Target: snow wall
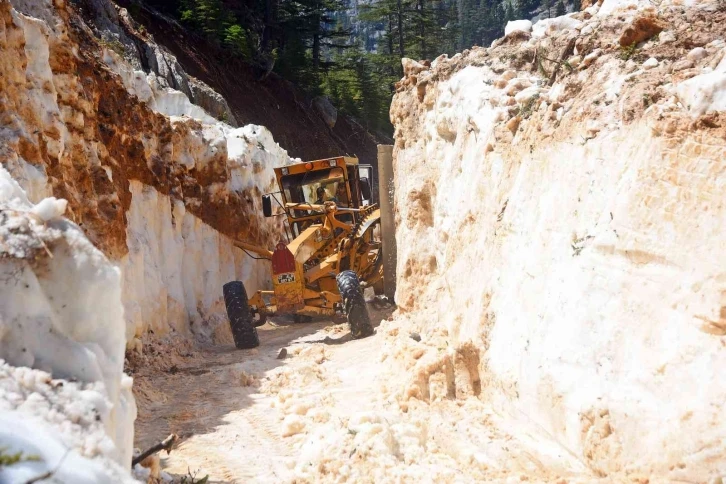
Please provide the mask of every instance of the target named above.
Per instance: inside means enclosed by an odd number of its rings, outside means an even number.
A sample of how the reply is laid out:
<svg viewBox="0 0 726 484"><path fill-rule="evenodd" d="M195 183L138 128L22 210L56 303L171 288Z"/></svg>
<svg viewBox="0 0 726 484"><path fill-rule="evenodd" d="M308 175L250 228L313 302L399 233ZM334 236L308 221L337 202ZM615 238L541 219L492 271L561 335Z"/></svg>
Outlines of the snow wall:
<svg viewBox="0 0 726 484"><path fill-rule="evenodd" d="M88 241L79 227L61 217L66 209L66 201L47 198L34 206L4 168L0 168L0 282L0 413L0 445L6 455L18 452L38 459L0 468L0 482L25 482L51 471L64 482L123 481L129 474L119 465L130 466L136 408L131 390L132 380L123 373L125 344L120 271Z"/></svg>
<svg viewBox="0 0 726 484"><path fill-rule="evenodd" d="M398 259L397 302L402 313L421 327L423 339L446 350L445 361L458 363L448 376L450 393L460 395L456 384L465 381L475 397L492 403L497 409L539 426L596 476L650 475L653 483L682 479L701 482L725 472L726 429L722 417L726 381L720 373L726 362L726 239L722 233L726 218L726 69L723 6L708 2L650 4L607 0L584 11L537 23L517 22L489 48L476 48L429 63L404 59L405 76L398 85L390 116L396 128L394 158ZM428 362L415 368L413 398L428 400L430 373L446 371Z"/></svg>
<svg viewBox="0 0 726 484"><path fill-rule="evenodd" d="M140 35L123 10L104 0L86 5L109 17L85 20L64 0L0 0L0 248L2 252L0 306L0 446L41 457L0 470L0 481L24 482L52 469L62 482L122 482L129 477L136 407L131 393L132 379L123 374L125 350L143 351L142 339L177 335L215 342L232 342L224 311L222 284L241 279L250 292L267 283L267 267L233 246L233 238L271 248L278 240L281 222L261 217L261 195L274 187L273 168L292 161L264 127L251 125L236 128L216 120L182 93L170 88L166 73L141 70L139 56L127 35ZM156 54L158 66L174 65L176 77L182 75L177 62L148 39L145 55Z"/></svg>
<svg viewBox="0 0 726 484"><path fill-rule="evenodd" d="M4 119L2 162L35 203L52 194L69 200L69 217L80 225L96 245L122 269L122 292L129 345L140 349L140 338L151 330L156 338L173 332L230 343L231 335L225 324L221 285L235 278L244 281L249 293L267 283L266 267L233 246L232 237L269 248L276 244L280 231L279 220L269 221L261 216L261 195L274 189L273 168L292 161L264 127L251 125L235 128L213 118L181 92L169 88L161 75L136 68L137 54L117 41L97 40L88 27L71 28L68 21L78 16L62 2L26 2L19 0L3 3L5 38L2 72L6 80L2 96ZM125 19L126 30L134 28L121 8L116 20ZM109 2L107 8L114 12L118 9Z"/></svg>

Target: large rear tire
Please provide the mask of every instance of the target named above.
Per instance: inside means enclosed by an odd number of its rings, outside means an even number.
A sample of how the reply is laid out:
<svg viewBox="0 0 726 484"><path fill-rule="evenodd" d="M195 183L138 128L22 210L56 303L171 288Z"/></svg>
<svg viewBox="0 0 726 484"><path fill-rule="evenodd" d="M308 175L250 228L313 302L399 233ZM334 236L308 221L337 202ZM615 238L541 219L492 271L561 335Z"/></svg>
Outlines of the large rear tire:
<svg viewBox="0 0 726 484"><path fill-rule="evenodd" d="M233 281L223 285L223 291L227 313L235 345L239 349L249 349L259 346L259 338L253 322L253 315L248 302L248 298L243 283L239 281Z"/></svg>
<svg viewBox="0 0 726 484"><path fill-rule="evenodd" d="M339 291L343 301L343 305L353 338L357 339L364 338L373 334L373 328L371 324L367 308L357 275L352 271L349 270L339 273L336 279Z"/></svg>

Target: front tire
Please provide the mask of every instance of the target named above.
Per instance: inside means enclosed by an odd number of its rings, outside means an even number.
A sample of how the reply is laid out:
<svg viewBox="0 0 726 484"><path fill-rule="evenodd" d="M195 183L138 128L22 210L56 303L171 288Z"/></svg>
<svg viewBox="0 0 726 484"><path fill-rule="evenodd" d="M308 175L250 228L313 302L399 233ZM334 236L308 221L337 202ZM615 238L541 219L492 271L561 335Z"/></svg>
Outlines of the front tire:
<svg viewBox="0 0 726 484"><path fill-rule="evenodd" d="M343 301L343 308L349 324L352 336L356 339L364 338L373 334L373 328L371 324L367 308L357 275L352 271L348 270L339 273L336 279L339 291Z"/></svg>
<svg viewBox="0 0 726 484"><path fill-rule="evenodd" d="M248 298L243 283L239 281L233 281L223 285L223 291L227 313L236 347L239 349L249 349L259 346L259 338L253 322L253 314L248 302Z"/></svg>

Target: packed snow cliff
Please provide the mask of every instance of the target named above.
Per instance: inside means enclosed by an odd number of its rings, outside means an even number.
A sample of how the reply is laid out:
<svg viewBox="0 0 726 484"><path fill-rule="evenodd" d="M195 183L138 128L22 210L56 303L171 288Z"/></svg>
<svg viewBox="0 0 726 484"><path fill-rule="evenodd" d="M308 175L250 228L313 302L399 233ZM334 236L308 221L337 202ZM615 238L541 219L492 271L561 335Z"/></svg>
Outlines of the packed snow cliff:
<svg viewBox="0 0 726 484"><path fill-rule="evenodd" d="M34 206L4 168L0 169L0 322L0 448L6 456L21 452L23 459L18 464L0 467L0 482L25 482L51 471L63 482L81 482L122 481L127 479L133 441L133 423L136 413L130 378L123 374L125 340L120 271L86 239L80 227L61 217L66 209L66 201L48 197Z"/></svg>
<svg viewBox="0 0 726 484"><path fill-rule="evenodd" d="M264 267L233 246L232 238L270 247L277 242L280 224L261 217L260 195L271 190L274 179L273 168L291 161L265 128L253 125L235 128L216 119L192 101L204 100L204 106L231 122L223 99L183 72L174 57L151 41L139 46L124 33L135 27L126 12L107 0L82 3L80 13L64 1L5 1L0 2L0 148L0 161L25 190L33 203L51 195L68 200L67 214L110 259L122 267L122 290L129 347L141 348L140 339L151 330L156 338L174 332L214 341L232 341L227 326L218 324L223 320L222 284L235 279L244 281L250 291L265 283Z"/></svg>
<svg viewBox="0 0 726 484"><path fill-rule="evenodd" d="M24 482L50 471L62 482L120 482L129 478L136 407L131 393L132 379L123 374L125 349L143 353L143 339L171 336L215 342L232 342L224 314L222 285L231 280L243 280L250 291L266 283L266 267L233 246L233 238L269 247L279 239L280 224L261 217L260 195L272 189L274 168L292 161L263 126L232 127L216 118L234 123L222 98L183 72L172 56L151 41L144 45L130 44L124 32L134 28L126 13L107 0L69 4L62 0L0 0L0 273L0 448L22 453L20 464L0 469L0 481Z"/></svg>
<svg viewBox="0 0 726 484"><path fill-rule="evenodd" d="M472 395L498 411L536 425L559 444L561 452L596 478L703 482L725 473L726 427L721 416L726 386L721 370L726 363L726 263L724 245L726 166L726 13L721 2L622 2L608 0L578 13L536 23L516 22L507 27L508 35L488 48L476 48L428 63L404 60L405 77L399 84L390 114L396 128L394 158L398 256L397 300L402 318L413 322L429 348L414 370L410 398L427 401L437 398L433 375L445 377L449 396Z"/></svg>

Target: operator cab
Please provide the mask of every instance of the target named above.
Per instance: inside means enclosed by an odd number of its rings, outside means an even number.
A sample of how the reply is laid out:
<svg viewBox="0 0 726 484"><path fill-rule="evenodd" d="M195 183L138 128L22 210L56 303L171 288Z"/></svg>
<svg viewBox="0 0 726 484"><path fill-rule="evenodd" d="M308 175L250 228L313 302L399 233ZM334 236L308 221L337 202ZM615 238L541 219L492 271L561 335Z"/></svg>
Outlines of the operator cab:
<svg viewBox="0 0 726 484"><path fill-rule="evenodd" d="M294 204L308 204L319 205L328 201L334 201L339 207L358 208L372 204L371 184L373 173L371 165L359 165L357 158L339 157L335 158L295 164L275 169L276 177L280 191L275 194L264 195L262 199L263 212L266 217L273 216L272 210L273 198L278 206L283 209L278 215L286 214L295 238L302 230L302 227L318 222L323 212L300 208L296 208ZM337 215L338 220L354 224L357 216L347 213Z"/></svg>

